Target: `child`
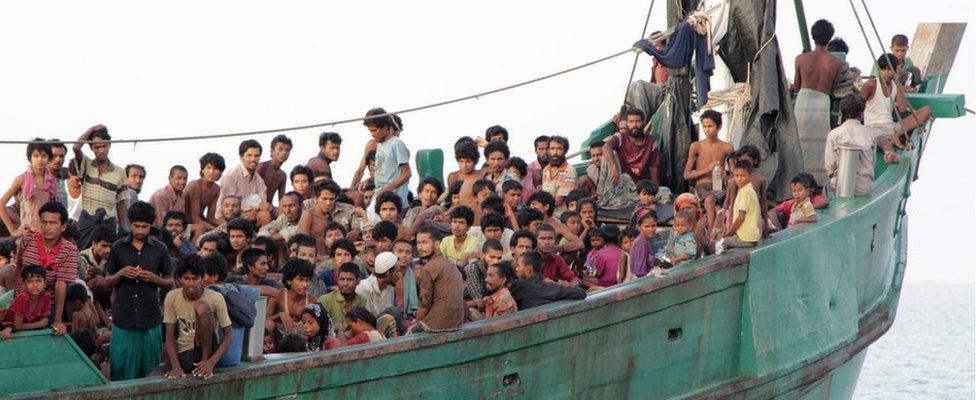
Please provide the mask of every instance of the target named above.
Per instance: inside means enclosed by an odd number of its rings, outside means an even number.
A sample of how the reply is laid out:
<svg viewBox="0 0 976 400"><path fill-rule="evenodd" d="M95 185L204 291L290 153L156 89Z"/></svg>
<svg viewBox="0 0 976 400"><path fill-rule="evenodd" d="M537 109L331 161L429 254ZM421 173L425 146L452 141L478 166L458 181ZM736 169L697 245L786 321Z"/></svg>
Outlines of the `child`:
<svg viewBox="0 0 976 400"><path fill-rule="evenodd" d="M676 198L674 204L675 212L687 212L695 218L696 222L694 228L695 239L699 249L698 254L703 255L710 255L714 254L714 247L708 235L709 229L707 218L702 218L699 200L693 193L683 193Z"/></svg>
<svg viewBox="0 0 976 400"><path fill-rule="evenodd" d="M165 328L165 362L163 368L167 378L176 378L185 376L185 372L191 372L195 377L206 379L212 377L214 368L233 342L232 324L224 297L215 291L204 288L202 278L204 271L202 259L196 254L182 257L175 274L179 281L179 288L171 290L165 297L163 321ZM221 331L223 340L217 340L216 335L217 329Z"/></svg>
<svg viewBox="0 0 976 400"><path fill-rule="evenodd" d="M583 285L590 291L597 290L615 285L620 282L618 278L620 261L625 256L619 245L620 232L618 226L607 224L593 231L590 235L591 249L587 257L586 266L587 275L583 280Z"/></svg>
<svg viewBox="0 0 976 400"><path fill-rule="evenodd" d="M639 205L634 209L629 225L631 227L637 226L637 220L651 210L656 212L655 197L660 187L652 181L648 180L639 180L636 185L636 191L638 195Z"/></svg>
<svg viewBox="0 0 976 400"><path fill-rule="evenodd" d="M38 232L40 227L38 212L41 206L50 201L57 200L57 181L52 172L47 168L48 162L52 155L51 144L44 143L44 139L36 138L27 147L26 157L29 162L28 170L15 178L10 187L0 198L0 204L6 205L11 198L16 198L20 207L18 221L13 220L6 210L0 210L0 218L11 236L20 236L27 230Z"/></svg>
<svg viewBox="0 0 976 400"><path fill-rule="evenodd" d="M36 265L27 265L22 269L21 274L24 290L21 294L15 297L4 319L0 323L0 340L6 340L10 338L12 333L16 331L34 330L47 328L52 309L52 298L45 290L46 270Z"/></svg>
<svg viewBox="0 0 976 400"><path fill-rule="evenodd" d="M653 246L657 227L656 222L657 217L655 211L649 211L638 219L637 224L639 235L634 239L630 253L630 262L631 272L637 277L642 277L648 274L656 264L655 253Z"/></svg>
<svg viewBox="0 0 976 400"><path fill-rule="evenodd" d="M455 144L454 148L456 161L458 165L458 170L448 174L447 182L449 186L458 181L463 182L468 179L479 175L476 169L480 156L480 153L476 144L470 137L461 137Z"/></svg>
<svg viewBox="0 0 976 400"><path fill-rule="evenodd" d="M758 173L753 172L759 168L761 160L758 148L752 145L745 145L736 152L729 156L733 172L736 164L740 161L744 161L750 163L753 171L750 175L750 181L758 197L759 207L761 211L768 209L767 204L767 181L765 177ZM723 208L725 212L725 225L727 233L732 231L731 226L734 221L735 216L731 209L736 198L738 189L741 185L738 184L735 179L731 179L727 188ZM759 227L764 231L764 224ZM762 219L759 224L763 224Z"/></svg>
<svg viewBox="0 0 976 400"><path fill-rule="evenodd" d="M346 311L345 316L352 336L345 341L345 345L351 345L376 342L386 340L386 337L376 329L376 317L365 308L361 306L356 306Z"/></svg>
<svg viewBox="0 0 976 400"><path fill-rule="evenodd" d="M304 308L301 315L302 332L306 343L305 350L309 352L315 352L338 347L338 341L334 335L335 328L332 323L329 315L321 305L313 302Z"/></svg>
<svg viewBox="0 0 976 400"><path fill-rule="evenodd" d="M309 304L315 301L307 292L311 281L314 277L314 268L309 261L297 258L287 261L282 270L283 277L282 281L286 290L280 291L278 295L269 301L267 312L266 329L271 330L276 329L281 336L291 333L300 333L301 326L299 325L302 310Z"/></svg>
<svg viewBox="0 0 976 400"><path fill-rule="evenodd" d="M804 179L798 176L791 181L791 189L793 196L794 204L792 205L788 220L787 227L802 223L813 223L817 222L817 216L814 211L814 207L810 200L813 189Z"/></svg>
<svg viewBox="0 0 976 400"><path fill-rule="evenodd" d="M814 210L829 207L829 201L822 193L822 187L818 185L814 177L808 173L799 173L791 182L791 189L794 184L798 184L808 189L807 196ZM769 211L769 219L778 230L788 226L793 226L790 222L792 218L792 211L796 202L795 195L794 198L784 201ZM817 222L814 215L814 220L808 222Z"/></svg>
<svg viewBox="0 0 976 400"><path fill-rule="evenodd" d="M13 264L13 262L16 258L16 247L17 247L15 239L11 238L7 238L0 241L0 267ZM2 282L0 282L0 286L2 286Z"/></svg>
<svg viewBox="0 0 976 400"><path fill-rule="evenodd" d="M590 227L584 227L578 213L572 210L566 210L560 217L560 222L566 226L570 232L580 238L589 238ZM578 276L583 277L581 269L583 264L582 255L581 251L569 251L560 253L567 264ZM570 242L564 237L558 241L561 246Z"/></svg>
<svg viewBox="0 0 976 400"><path fill-rule="evenodd" d="M71 332L87 332L99 347L110 341L111 335L111 321L108 315L97 308L89 295L85 285L78 283L67 286L65 297L65 310L71 317Z"/></svg>
<svg viewBox="0 0 976 400"><path fill-rule="evenodd" d="M730 213L731 226L723 232L724 239L719 246L723 248L744 247L754 247L761 237L760 220L761 215L759 198L753 185L753 163L747 160L741 160L736 162L733 172L733 180L738 188Z"/></svg>
<svg viewBox="0 0 976 400"><path fill-rule="evenodd" d="M698 247L696 242L694 229L695 225L695 215L685 211L679 211L674 218L674 228L668 240L667 244L657 255L658 258L675 266L685 261L696 258L698 254Z"/></svg>
<svg viewBox="0 0 976 400"><path fill-rule="evenodd" d="M725 193L721 190L723 182L714 182L714 178L724 179L723 162L729 154L733 152L732 145L719 139L718 134L722 126L722 115L714 110L705 110L700 117L702 131L705 138L690 145L688 157L684 170L684 179L688 180L698 197L704 201L708 224L710 228L714 226L716 199Z"/></svg>
<svg viewBox="0 0 976 400"><path fill-rule="evenodd" d="M630 253L633 247L633 243L635 239L639 234L635 228L627 227L621 233L621 246L620 246L624 253L618 266L617 279L621 283L636 279L630 269Z"/></svg>

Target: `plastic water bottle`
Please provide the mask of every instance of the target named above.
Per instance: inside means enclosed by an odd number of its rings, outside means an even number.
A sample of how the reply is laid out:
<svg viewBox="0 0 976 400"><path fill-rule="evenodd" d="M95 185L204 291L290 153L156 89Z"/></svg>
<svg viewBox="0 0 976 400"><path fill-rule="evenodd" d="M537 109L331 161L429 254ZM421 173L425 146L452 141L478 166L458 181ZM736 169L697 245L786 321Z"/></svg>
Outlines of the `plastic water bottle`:
<svg viewBox="0 0 976 400"><path fill-rule="evenodd" d="M723 191L723 180L724 176L721 166L717 165L713 168L712 175L712 181L713 191L718 192Z"/></svg>

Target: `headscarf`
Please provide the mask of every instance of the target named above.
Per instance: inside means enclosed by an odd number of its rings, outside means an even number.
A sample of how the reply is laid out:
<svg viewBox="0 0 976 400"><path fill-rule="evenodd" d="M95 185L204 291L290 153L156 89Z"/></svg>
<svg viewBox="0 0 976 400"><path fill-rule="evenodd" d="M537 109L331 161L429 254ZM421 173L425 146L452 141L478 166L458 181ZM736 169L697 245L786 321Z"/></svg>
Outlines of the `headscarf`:
<svg viewBox="0 0 976 400"><path fill-rule="evenodd" d="M312 303L305 306L301 314L311 314L317 321L319 326L319 330L317 334L307 340L306 346L306 350L311 352L320 351L325 348L325 341L332 333L334 329L331 319L329 315L319 303Z"/></svg>
<svg viewBox="0 0 976 400"><path fill-rule="evenodd" d="M700 205L698 198L692 193L683 193L676 198L674 202L675 214L680 210L682 206L692 204L695 206L696 214L695 213L696 219L700 218L701 214Z"/></svg>

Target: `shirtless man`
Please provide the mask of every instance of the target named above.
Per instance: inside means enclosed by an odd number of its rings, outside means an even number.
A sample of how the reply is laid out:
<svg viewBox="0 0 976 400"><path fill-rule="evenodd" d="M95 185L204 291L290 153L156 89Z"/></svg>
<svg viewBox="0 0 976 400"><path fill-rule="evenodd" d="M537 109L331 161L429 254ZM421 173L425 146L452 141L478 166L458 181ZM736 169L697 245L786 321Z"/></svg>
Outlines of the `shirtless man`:
<svg viewBox="0 0 976 400"><path fill-rule="evenodd" d="M722 115L714 110L706 110L700 117L702 131L705 135L705 139L692 143L689 149L688 159L684 171L684 179L688 181L694 189L695 194L704 201L705 205L708 227L711 230L714 226L716 197L722 191L715 191L712 174L715 168L720 168L724 174L723 163L727 156L734 151L731 144L718 139L718 133L722 125Z"/></svg>
<svg viewBox="0 0 976 400"><path fill-rule="evenodd" d="M797 56L795 61L796 71L791 91L797 95L794 108L804 161L804 169L812 174L819 182L823 182L826 177L822 155L827 134L830 130L830 96L844 67L843 62L827 50L827 46L834 34L834 29L831 23L825 20L817 20L811 28L811 33L816 46L814 50Z"/></svg>
<svg viewBox="0 0 976 400"><path fill-rule="evenodd" d="M315 238L317 250L318 254L325 254L328 248L326 245L325 228L328 223L332 221L332 213L335 206L336 200L341 190L336 182L329 180L320 180L314 184L315 202L315 206L303 213L298 224L298 233L305 234Z"/></svg>
<svg viewBox="0 0 976 400"><path fill-rule="evenodd" d="M280 200L286 192L286 183L289 179L281 167L288 159L293 145L291 140L284 135L276 135L271 142L271 150L270 159L264 162L258 163L257 172L262 178L266 186L266 201L271 204L275 198Z"/></svg>
<svg viewBox="0 0 976 400"><path fill-rule="evenodd" d="M309 159L306 166L312 170L314 174L314 178L323 178L333 180L330 164L338 160L340 153L340 148L342 141L341 136L335 132L323 132L319 137L319 142L320 152L315 156Z"/></svg>
<svg viewBox="0 0 976 400"><path fill-rule="evenodd" d="M220 186L217 183L226 167L223 157L216 153L207 153L199 159L201 178L188 183L183 191L186 203L185 209L190 220L193 241L199 236L216 228L220 223L215 217L220 190Z"/></svg>
<svg viewBox="0 0 976 400"><path fill-rule="evenodd" d="M877 142L885 151L885 162L893 162L897 157L892 151L891 142L898 146L903 148L908 142L907 134L912 130L924 124L931 115L931 109L926 106L914 111L911 110L904 96L904 89L894 79L900 60L892 54L884 54L877 61L880 76L870 78L861 88L860 95L866 104L864 115L864 125L874 130L876 135L882 138ZM896 122L891 118L894 110L900 113L912 111L909 115ZM884 139L885 135L890 138L890 142Z"/></svg>
<svg viewBox="0 0 976 400"><path fill-rule="evenodd" d="M470 179L479 179L483 174L477 169L477 165L480 158L480 154L477 146L474 141L467 137L463 137L455 143L454 149L456 161L458 165L458 170L450 172L447 177L448 187L457 181L464 181Z"/></svg>

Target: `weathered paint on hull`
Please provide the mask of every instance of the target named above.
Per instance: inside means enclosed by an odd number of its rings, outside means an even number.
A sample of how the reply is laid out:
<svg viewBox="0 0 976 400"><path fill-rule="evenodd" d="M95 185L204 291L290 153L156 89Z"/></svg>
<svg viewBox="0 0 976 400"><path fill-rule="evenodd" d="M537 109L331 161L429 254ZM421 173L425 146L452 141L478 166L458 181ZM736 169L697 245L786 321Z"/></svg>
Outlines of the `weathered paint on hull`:
<svg viewBox="0 0 976 400"><path fill-rule="evenodd" d="M336 398L434 399L494 398L849 398L866 347L884 333L893 321L904 265L904 247L903 209L915 162L889 167L878 177L871 197L836 200L818 224L800 227L772 238L751 252L734 252L684 265L662 278L646 278L595 294L585 301L557 304L490 321L471 324L456 332L405 337L377 345L360 346L322 354L287 356L223 371L210 380L152 378L39 396L60 398L257 399L281 397L317 399Z"/></svg>

